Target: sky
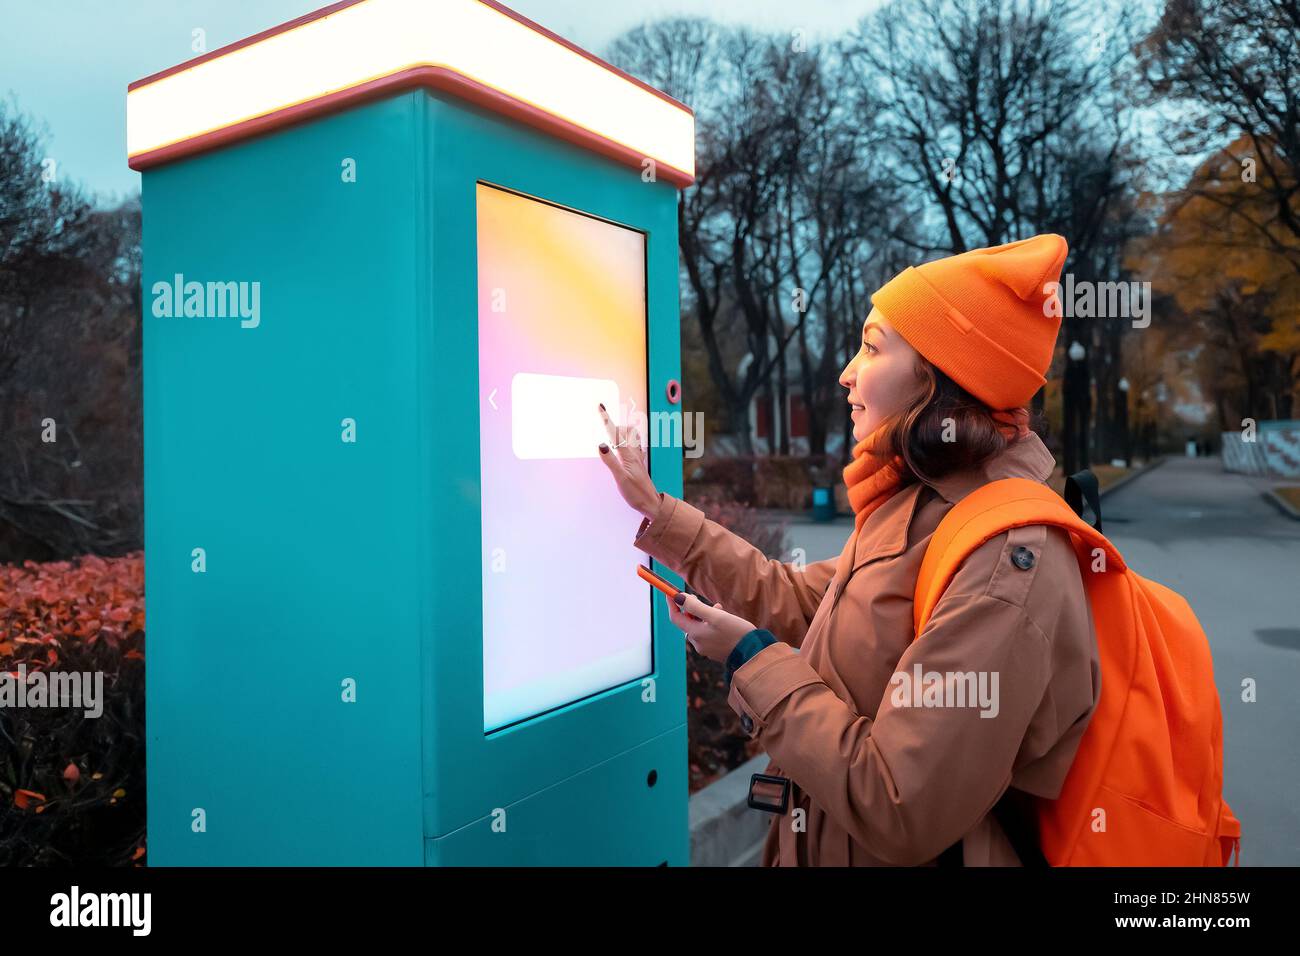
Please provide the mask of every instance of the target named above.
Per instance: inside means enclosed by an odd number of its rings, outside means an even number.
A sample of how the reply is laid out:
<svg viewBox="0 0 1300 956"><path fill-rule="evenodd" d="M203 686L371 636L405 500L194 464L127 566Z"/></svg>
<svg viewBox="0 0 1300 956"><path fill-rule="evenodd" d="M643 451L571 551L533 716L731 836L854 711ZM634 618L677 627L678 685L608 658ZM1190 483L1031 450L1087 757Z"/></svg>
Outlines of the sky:
<svg viewBox="0 0 1300 956"><path fill-rule="evenodd" d="M59 179L79 183L106 205L139 189L139 175L126 166L125 101L128 83L191 58L193 30L203 29L208 51L327 5L326 0L0 0L0 95L47 128L46 154L56 162ZM743 23L766 30L804 30L810 40L842 33L878 4L877 0L696 0L516 0L507 6L597 55L619 34L643 22L676 15L706 16L725 23Z"/></svg>

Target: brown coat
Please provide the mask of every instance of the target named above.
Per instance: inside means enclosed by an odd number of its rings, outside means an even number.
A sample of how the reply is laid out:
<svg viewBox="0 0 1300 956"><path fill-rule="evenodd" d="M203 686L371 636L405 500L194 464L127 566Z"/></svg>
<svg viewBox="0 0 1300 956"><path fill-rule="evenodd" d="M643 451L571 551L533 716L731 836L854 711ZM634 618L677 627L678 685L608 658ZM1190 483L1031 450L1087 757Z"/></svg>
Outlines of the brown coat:
<svg viewBox="0 0 1300 956"><path fill-rule="evenodd" d="M773 818L763 853L763 865L918 865L932 863L946 847L962 839L965 865L1020 865L991 808L1009 785L1047 798L1056 797L1100 692L1100 672L1093 624L1075 554L1064 531L1042 525L1020 527L991 538L962 564L920 638L913 642L912 596L923 552L941 518L960 498L989 480L1014 476L1047 480L1055 460L1033 433L978 469L903 488L873 513L863 527L843 590L837 596L836 557L799 566L773 560L684 501L665 494L655 515L643 522L634 544L683 576L694 590L778 637L735 672L728 700L751 737L757 737L772 760L767 772L792 779L790 812ZM997 706L905 706L902 675L913 676L918 663L923 673L976 672ZM1027 548L1036 559L1028 565L1020 548Z"/></svg>

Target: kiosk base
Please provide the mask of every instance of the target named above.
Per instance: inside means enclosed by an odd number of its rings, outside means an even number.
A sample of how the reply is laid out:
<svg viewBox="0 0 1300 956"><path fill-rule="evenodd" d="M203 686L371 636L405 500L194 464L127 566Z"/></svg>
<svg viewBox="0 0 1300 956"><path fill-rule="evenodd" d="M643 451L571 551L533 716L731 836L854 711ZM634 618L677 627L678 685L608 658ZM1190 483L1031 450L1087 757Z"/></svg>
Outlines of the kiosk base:
<svg viewBox="0 0 1300 956"><path fill-rule="evenodd" d="M443 837L425 840L426 866L604 866L689 865L686 728L683 724L630 750L609 759L505 808L503 833L502 814L489 815Z"/></svg>

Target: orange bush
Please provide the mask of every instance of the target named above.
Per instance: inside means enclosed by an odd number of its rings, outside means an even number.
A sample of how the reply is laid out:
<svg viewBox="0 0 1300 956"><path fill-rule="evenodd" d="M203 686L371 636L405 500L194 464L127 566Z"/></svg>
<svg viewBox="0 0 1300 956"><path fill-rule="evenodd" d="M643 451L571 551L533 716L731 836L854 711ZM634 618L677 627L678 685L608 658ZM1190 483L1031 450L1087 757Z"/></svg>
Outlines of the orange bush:
<svg viewBox="0 0 1300 956"><path fill-rule="evenodd" d="M91 719L78 707L0 707L0 865L142 865L145 848L143 552L116 558L86 556L68 561L0 566L0 672L16 678L39 671L103 673L103 712Z"/></svg>

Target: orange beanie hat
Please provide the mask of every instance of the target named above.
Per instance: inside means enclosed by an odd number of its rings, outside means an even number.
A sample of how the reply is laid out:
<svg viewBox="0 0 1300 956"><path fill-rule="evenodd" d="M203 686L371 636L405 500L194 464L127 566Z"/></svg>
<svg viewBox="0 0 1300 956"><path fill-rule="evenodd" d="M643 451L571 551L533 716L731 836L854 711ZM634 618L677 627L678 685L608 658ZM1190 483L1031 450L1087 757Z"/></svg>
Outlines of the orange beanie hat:
<svg viewBox="0 0 1300 956"><path fill-rule="evenodd" d="M997 411L1025 405L1043 384L1052 356L1063 312L1055 289L1069 248L1063 236L1043 234L1007 244L974 250L905 269L871 296L872 303L913 348L967 391Z"/></svg>

